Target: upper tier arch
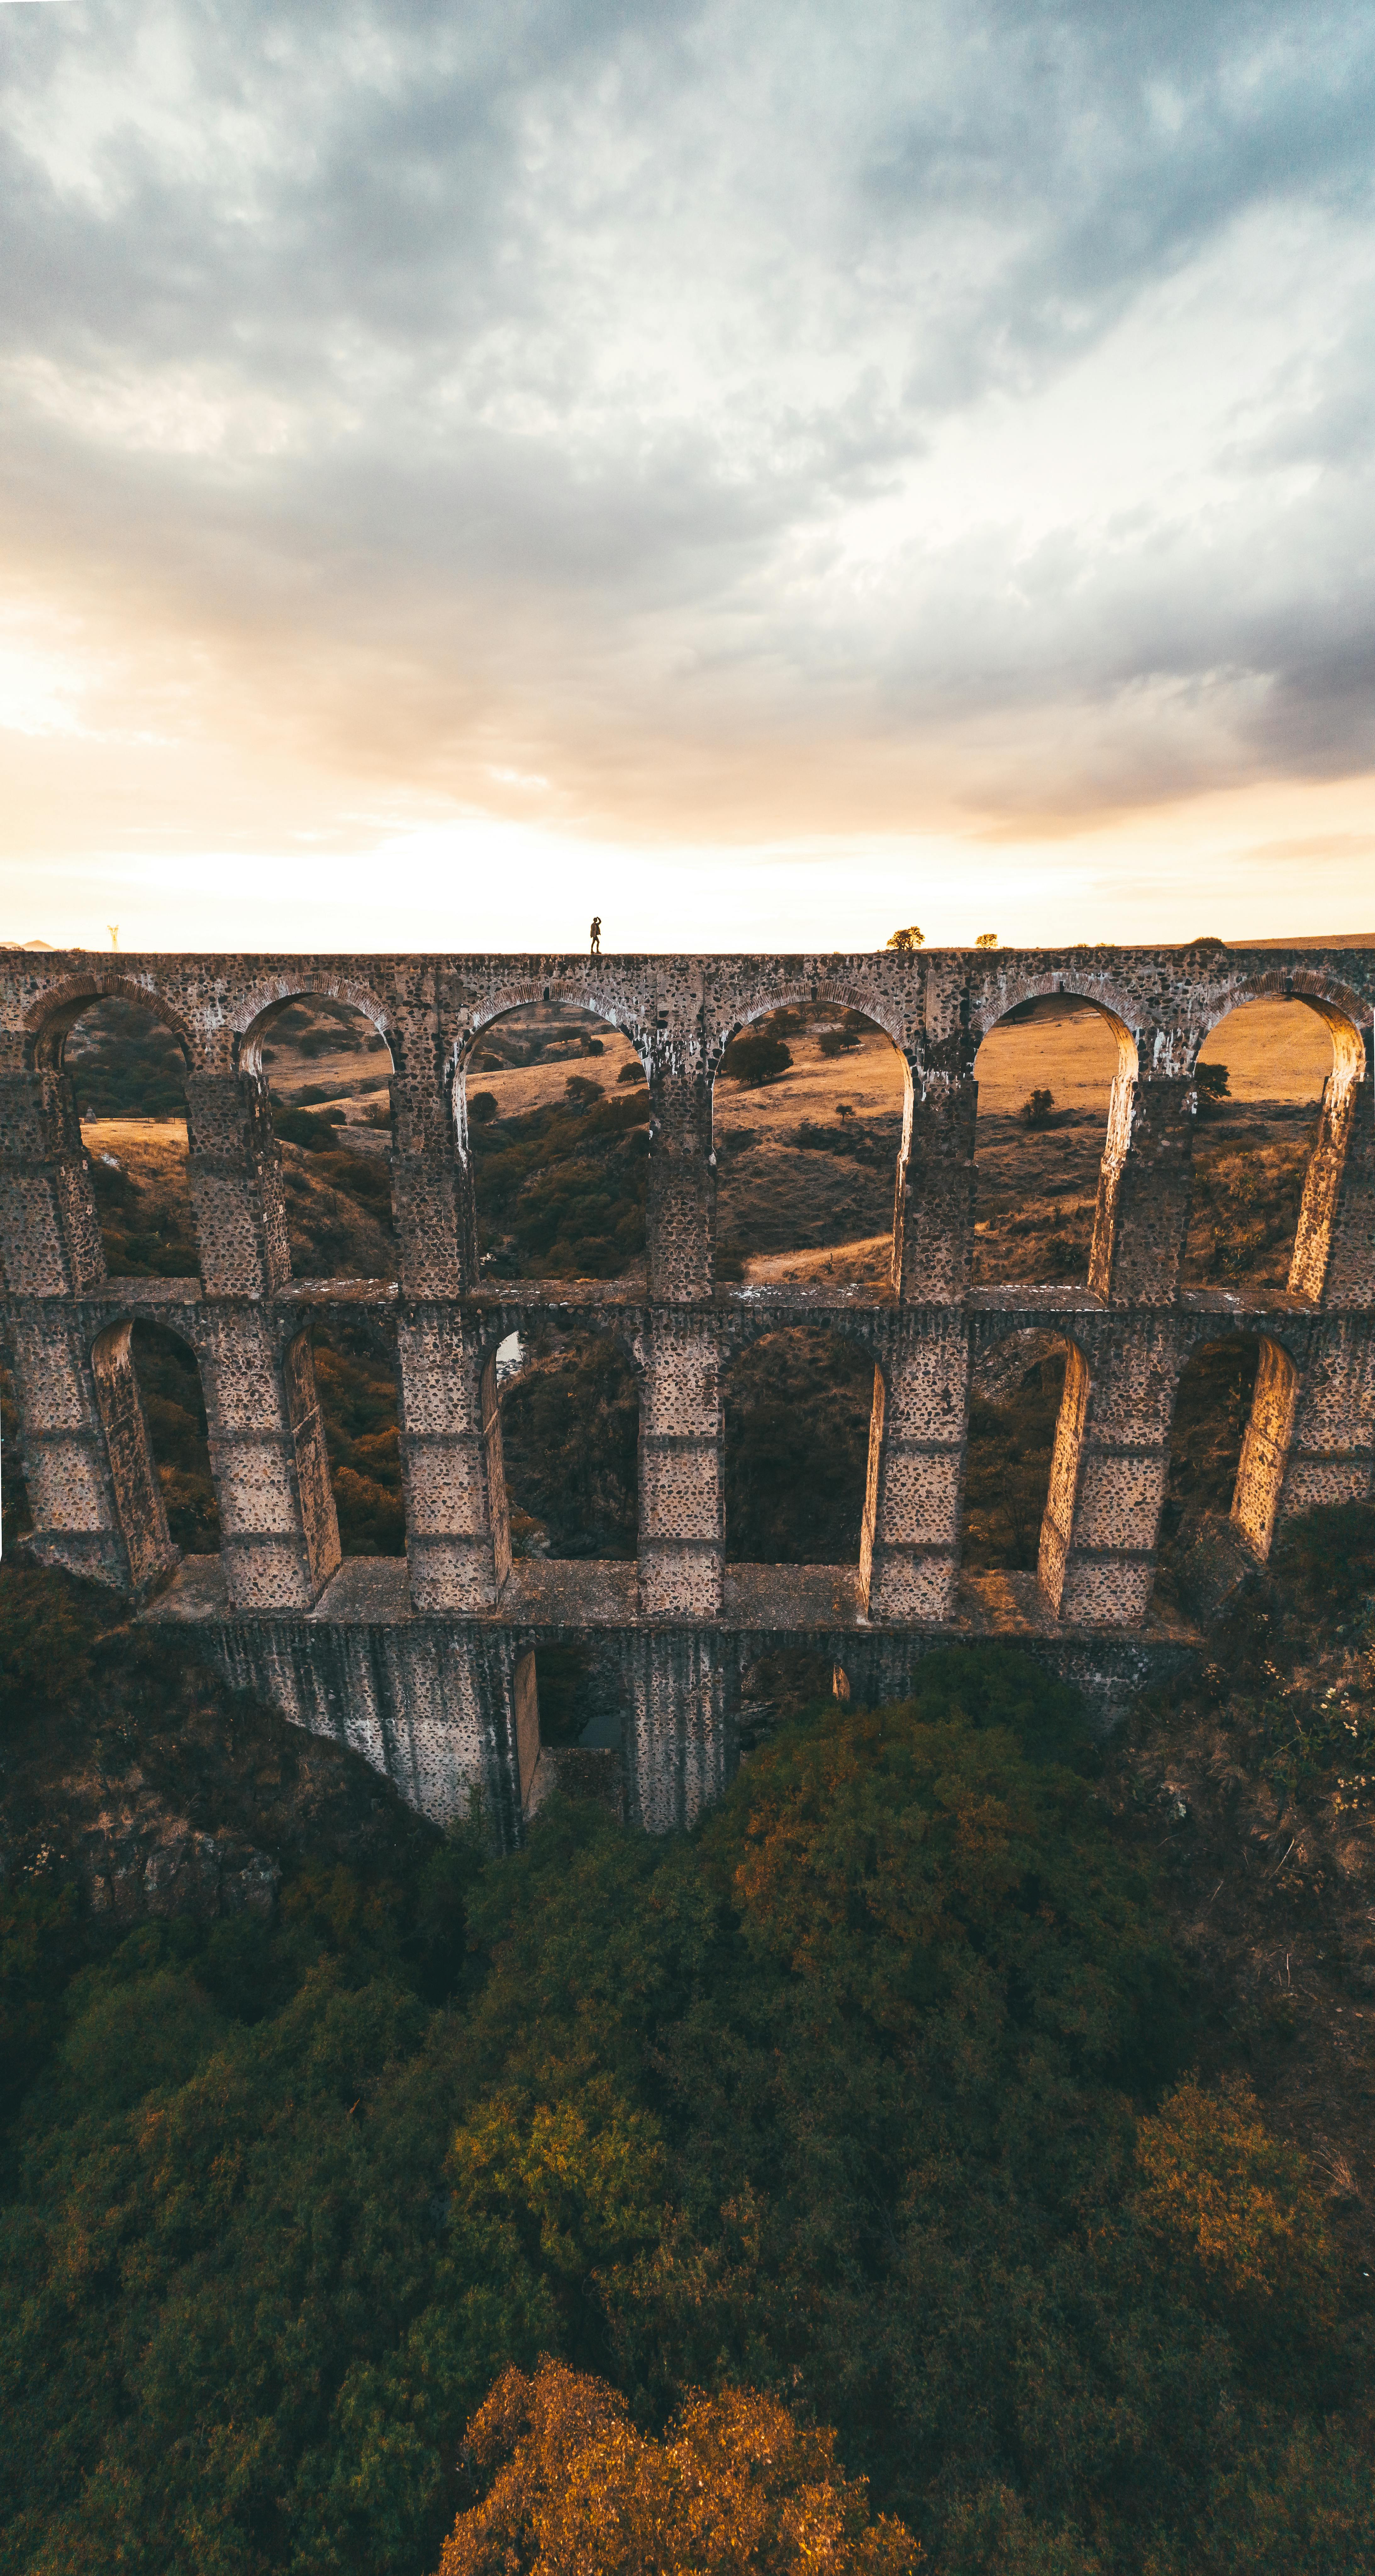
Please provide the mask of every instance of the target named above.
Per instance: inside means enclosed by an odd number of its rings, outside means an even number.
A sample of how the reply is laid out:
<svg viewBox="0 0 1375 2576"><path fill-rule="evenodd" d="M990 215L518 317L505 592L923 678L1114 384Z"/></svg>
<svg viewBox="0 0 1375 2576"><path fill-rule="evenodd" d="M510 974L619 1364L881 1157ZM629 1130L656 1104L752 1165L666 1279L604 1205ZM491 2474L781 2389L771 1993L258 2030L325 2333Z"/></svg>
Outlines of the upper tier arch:
<svg viewBox="0 0 1375 2576"><path fill-rule="evenodd" d="M1203 997L1202 1026L1196 1018L1191 1029L1191 1049L1186 1070L1192 1074L1207 1038L1237 1009L1261 1000L1299 1003L1324 1022L1332 1042L1334 1086L1340 1092L1365 1079L1366 1049L1361 1023L1370 1018L1370 1005L1334 979L1265 971L1238 974L1215 996Z"/></svg>
<svg viewBox="0 0 1375 2576"><path fill-rule="evenodd" d="M146 1012L170 1033L179 1045L187 1071L199 1070L204 1060L204 1048L193 1021L182 1012L153 979L134 974L93 971L64 979L31 1005L25 1019L25 1069L40 1072L61 1070L67 1037L85 1012L101 1001L118 999Z"/></svg>
<svg viewBox="0 0 1375 2576"><path fill-rule="evenodd" d="M387 1046L395 1069L400 1070L396 1041L395 1012L361 980L344 972L336 976L314 972L296 977L284 977L278 989L251 1008L251 1016L235 1036L236 1071L255 1077L262 1074L262 1048L278 1019L299 1000L326 1000L346 1005L371 1024Z"/></svg>
<svg viewBox="0 0 1375 2576"><path fill-rule="evenodd" d="M1135 1082L1140 1072L1139 1041L1127 1015L1132 1007L1124 995L1110 1001L1102 991L1085 990L1082 983L1067 978L1061 969L1041 972L1020 970L1002 979L998 989L978 998L971 1004L969 1032L974 1054L992 1032L1005 1024L1011 1013L1028 1002L1051 998L1062 999L1094 1011L1110 1028L1117 1044L1120 1074Z"/></svg>

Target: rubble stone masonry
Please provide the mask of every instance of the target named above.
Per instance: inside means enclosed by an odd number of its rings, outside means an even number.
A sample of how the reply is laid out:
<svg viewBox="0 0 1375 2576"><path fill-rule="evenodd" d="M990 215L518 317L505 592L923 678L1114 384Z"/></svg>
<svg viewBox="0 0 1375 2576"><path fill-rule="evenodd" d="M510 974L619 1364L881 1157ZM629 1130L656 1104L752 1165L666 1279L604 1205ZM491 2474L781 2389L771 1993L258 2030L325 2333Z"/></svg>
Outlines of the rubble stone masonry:
<svg viewBox="0 0 1375 2576"><path fill-rule="evenodd" d="M959 1638L1014 1635L1111 1706L1115 1694L1190 1651L1189 1632L1149 1615L1169 1431L1180 1374L1195 1347L1238 1331L1260 1336L1261 1362L1232 1515L1241 1538L1262 1556L1283 1519L1316 1504L1375 1495L1375 1139L1369 1059L1375 951L1080 949L898 955L279 957L6 952L0 960L0 1315L19 1408L37 1557L135 1594L149 1616L195 1621L220 1666L308 1727L341 1735L437 1818L480 1797L509 1841L559 1760L538 1745L538 1648L578 1640L599 1705L620 1718L625 1811L656 1830L691 1821L731 1776L745 1676L763 1652L799 1643L831 1656L857 1697L901 1691L919 1654ZM890 1034L909 1071L887 1286L715 1286L712 1085L726 1043L743 1024L788 1003L853 1006ZM489 1022L519 1004L553 1000L584 1007L624 1031L645 1063L651 1098L647 1282L485 1282L478 1264L465 1072ZM1108 1020L1120 1052L1103 1149L1088 1288L972 1288L976 1051L1016 1004L1051 993L1078 997ZM1200 1045L1229 1010L1261 996L1296 998L1328 1024L1334 1053L1285 1293L1181 1292ZM876 1375L859 1567L752 1568L724 1562L721 1387L736 1351L791 1323L821 1324L863 1345ZM511 1562L494 1353L537 1312L562 1323L617 1331L640 1374L639 1547L635 1566ZM348 1002L375 1025L394 1062L391 1170L400 1284L294 1280L261 1050L277 1016L299 995ZM108 1279L63 1049L68 1029L95 998L115 994L149 1009L183 1050L199 1276L185 1281ZM971 1379L1019 1335L1069 1346L1037 1576L961 1579L958 1549ZM341 1560L307 1327L313 1307L363 1302L395 1307L408 1560ZM182 1336L200 1367L223 1537L220 1557L181 1562L169 1539L129 1343L141 1314Z"/></svg>

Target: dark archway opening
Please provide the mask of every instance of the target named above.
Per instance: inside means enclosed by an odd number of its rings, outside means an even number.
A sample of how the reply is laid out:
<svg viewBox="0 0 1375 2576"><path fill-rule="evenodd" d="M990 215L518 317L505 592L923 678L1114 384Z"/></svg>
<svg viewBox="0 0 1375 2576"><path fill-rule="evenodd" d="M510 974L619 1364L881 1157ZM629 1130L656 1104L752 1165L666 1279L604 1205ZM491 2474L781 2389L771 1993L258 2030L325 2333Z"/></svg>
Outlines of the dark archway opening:
<svg viewBox="0 0 1375 2576"><path fill-rule="evenodd" d="M1285 1289L1289 1284L1305 1182L1317 1134L1324 1089L1335 1064L1332 1037L1323 1019L1298 1000L1268 999L1238 1006L1213 1029L1200 1051L1189 1222L1181 1277L1183 1285Z"/></svg>
<svg viewBox="0 0 1375 2576"><path fill-rule="evenodd" d="M627 1039L604 1019L575 1005L524 1004L484 1027L463 1077L467 1148L472 1164L481 1267L489 1278L643 1278L650 1104L642 1062Z"/></svg>
<svg viewBox="0 0 1375 2576"><path fill-rule="evenodd" d="M595 1657L584 1643L554 1641L527 1651L516 1664L513 1689L520 1796L523 1812L531 1817L552 1793L594 1800L623 1815L623 1720L616 1692L598 1671Z"/></svg>
<svg viewBox="0 0 1375 2576"><path fill-rule="evenodd" d="M729 1562L757 1564L843 1564L859 1562L875 1391L875 1365L864 1349L823 1327L792 1325L765 1336L737 1355L726 1374L724 1417L725 1547Z"/></svg>
<svg viewBox="0 0 1375 2576"><path fill-rule="evenodd" d="M534 1328L505 1371L498 1365L502 1447L513 1556L628 1561L637 1554L639 1385L634 1365L614 1335L562 1334L543 1324Z"/></svg>
<svg viewBox="0 0 1375 2576"><path fill-rule="evenodd" d="M108 1274L113 1277L193 1277L199 1274L199 1258L190 1190L184 1056L179 1040L154 1014L116 995L92 1003L66 1032L61 1061L72 1083Z"/></svg>
<svg viewBox="0 0 1375 2576"><path fill-rule="evenodd" d="M365 1013L344 1002L312 995L296 997L261 1023L261 1059L281 1161L292 1275L300 1280L343 1277L396 1278L397 1262L389 1153L392 1140L391 1055L386 1043Z"/></svg>
<svg viewBox="0 0 1375 2576"><path fill-rule="evenodd" d="M1159 1530L1156 1599L1160 1606L1191 1613L1197 1606L1200 1585L1206 1581L1208 1557L1229 1546L1236 1529L1232 1519L1243 1452L1254 1409L1266 1344L1257 1335L1236 1333L1196 1349L1181 1372L1170 1430L1165 1493Z"/></svg>
<svg viewBox="0 0 1375 2576"><path fill-rule="evenodd" d="M778 1726L827 1704L848 1705L852 1694L848 1674L831 1656L808 1647L779 1647L760 1655L743 1674L737 1717L737 1738L742 1764L770 1740Z"/></svg>
<svg viewBox="0 0 1375 2576"><path fill-rule="evenodd" d="M137 1596L167 1578L181 1553L199 1555L218 1551L218 1516L210 1468L205 1412L196 1357L181 1339L159 1324L125 1318L98 1334L90 1352L96 1401L104 1435L116 1516L127 1556L129 1583Z"/></svg>
<svg viewBox="0 0 1375 2576"><path fill-rule="evenodd" d="M890 1037L861 1012L835 1003L784 1007L738 1030L723 1054L713 1091L713 1145L717 1160L716 1276L722 1281L860 1281L880 1289L891 1283L895 1184L908 1084L907 1067Z"/></svg>
<svg viewBox="0 0 1375 2576"><path fill-rule="evenodd" d="M1060 1338L1030 1334L1015 1336L993 1352L976 1373L971 1402L960 1560L962 1572L1036 1572L1067 1367L1068 1345Z"/></svg>
<svg viewBox="0 0 1375 2576"><path fill-rule="evenodd" d="M220 1546L220 1523L210 1463L206 1413L199 1367L194 1352L178 1335L142 1317L133 1324L130 1344L171 1541L187 1555L217 1553Z"/></svg>
<svg viewBox="0 0 1375 2576"><path fill-rule="evenodd" d="M378 1318L332 1311L313 1315L310 1330L315 1378L338 1522L340 1549L344 1557L402 1557L407 1552L400 1449L397 1363L394 1336Z"/></svg>
<svg viewBox="0 0 1375 2576"><path fill-rule="evenodd" d="M1112 1088L1123 1058L1114 1022L1077 997L1056 994L1021 1003L986 1035L974 1063L978 1088L975 1225L973 1276L976 1284L1059 1282L1079 1285L1087 1280L1097 1191Z"/></svg>

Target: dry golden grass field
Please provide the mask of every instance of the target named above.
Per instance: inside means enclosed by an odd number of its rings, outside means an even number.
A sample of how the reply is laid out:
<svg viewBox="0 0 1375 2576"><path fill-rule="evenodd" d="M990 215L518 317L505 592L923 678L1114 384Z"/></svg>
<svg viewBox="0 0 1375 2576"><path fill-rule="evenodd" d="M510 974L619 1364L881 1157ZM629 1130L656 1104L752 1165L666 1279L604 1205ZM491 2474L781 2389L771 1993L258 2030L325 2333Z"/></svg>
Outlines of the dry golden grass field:
<svg viewBox="0 0 1375 2576"><path fill-rule="evenodd" d="M824 1056L819 1028L788 1037L793 1067L779 1079L749 1089L722 1075L713 1099L722 1275L761 1281L795 1278L883 1285L889 1274L894 1173L906 1080L900 1055L878 1031L861 1035L852 1052ZM1052 1011L992 1033L978 1053L976 1279L982 1282L1082 1280L1086 1274L1095 1192L1117 1050L1109 1026L1089 1008ZM1228 1065L1230 1100L1200 1116L1187 1280L1284 1283L1308 1138L1333 1055L1325 1026L1300 1004L1262 1002L1237 1010L1206 1042L1202 1060ZM588 1020L530 1012L501 1025L517 1040L532 1036L553 1050L532 1064L475 1067L468 1093L490 1092L502 1122L560 1103L572 1075L616 1096L623 1070L637 1061L626 1038L598 1023L598 1055L580 1052ZM368 1276L388 1273L395 1258L375 1209L352 1208L344 1158L322 1160L285 1147L294 1266L313 1275L333 1265ZM192 1242L184 1120L123 1118L92 1121L82 1131L92 1156L113 1155L169 1238ZM370 1122L385 1102L385 1051L343 1041L308 1058L283 1045L270 1067L274 1094L290 1105L308 1089L317 1105L340 1105L351 1127ZM1036 1089L1053 1095L1050 1125L1029 1133L1019 1112Z"/></svg>

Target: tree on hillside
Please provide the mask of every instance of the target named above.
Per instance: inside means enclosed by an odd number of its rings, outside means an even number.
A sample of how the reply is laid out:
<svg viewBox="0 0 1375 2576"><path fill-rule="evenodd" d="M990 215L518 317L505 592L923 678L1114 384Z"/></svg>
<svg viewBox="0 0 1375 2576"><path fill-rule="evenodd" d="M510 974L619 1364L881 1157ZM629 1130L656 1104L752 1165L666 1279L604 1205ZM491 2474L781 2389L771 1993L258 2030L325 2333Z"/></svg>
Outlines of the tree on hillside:
<svg viewBox="0 0 1375 2576"><path fill-rule="evenodd" d="M763 1032L746 1031L733 1038L722 1056L721 1071L743 1088L755 1088L780 1077L790 1070L793 1061L790 1050L780 1038Z"/></svg>
<svg viewBox="0 0 1375 2576"><path fill-rule="evenodd" d="M912 925L894 931L889 937L886 944L888 948L902 955L911 955L924 944L924 934L920 927Z"/></svg>
<svg viewBox="0 0 1375 2576"><path fill-rule="evenodd" d="M602 2576L640 2576L651 2568L728 2576L745 2567L773 2576L822 2566L837 2576L911 2576L925 2553L904 2526L888 2518L870 2521L865 2480L848 2481L834 2460L835 2434L798 2426L779 2402L745 2388L690 2398L661 2441L635 2431L622 2398L606 2383L546 2357L533 2377L508 2368L467 2430L465 2450L476 2469L494 2474L485 2500L459 2515L441 2559L440 2576L544 2576L544 2570L596 2568Z"/></svg>
<svg viewBox="0 0 1375 2576"><path fill-rule="evenodd" d="M977 936L975 943L976 948L980 950L989 950L996 949L998 945L998 935L994 933L985 933Z"/></svg>

